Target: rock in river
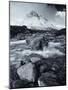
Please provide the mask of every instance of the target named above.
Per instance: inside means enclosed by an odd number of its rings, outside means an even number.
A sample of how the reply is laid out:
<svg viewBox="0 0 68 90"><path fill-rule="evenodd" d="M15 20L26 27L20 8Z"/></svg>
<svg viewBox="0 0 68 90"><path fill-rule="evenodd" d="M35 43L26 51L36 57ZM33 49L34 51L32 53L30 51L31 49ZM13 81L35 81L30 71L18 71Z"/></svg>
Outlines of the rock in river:
<svg viewBox="0 0 68 90"><path fill-rule="evenodd" d="M30 63L28 63L24 65L17 69L17 72L21 80L25 79L26 80L33 82L35 81L35 68L34 64Z"/></svg>
<svg viewBox="0 0 68 90"><path fill-rule="evenodd" d="M15 80L14 82L13 80L12 86L9 87L12 89L20 88L24 88L33 87L34 86L33 82L29 82L28 80Z"/></svg>
<svg viewBox="0 0 68 90"><path fill-rule="evenodd" d="M37 54L32 54L28 57L30 57L30 61L33 63L34 63L38 62L42 60L42 56Z"/></svg>
<svg viewBox="0 0 68 90"><path fill-rule="evenodd" d="M58 85L57 81L56 80L56 75L54 73L50 72L45 72L47 73L43 73L39 78L38 81L38 85L41 86L54 86Z"/></svg>

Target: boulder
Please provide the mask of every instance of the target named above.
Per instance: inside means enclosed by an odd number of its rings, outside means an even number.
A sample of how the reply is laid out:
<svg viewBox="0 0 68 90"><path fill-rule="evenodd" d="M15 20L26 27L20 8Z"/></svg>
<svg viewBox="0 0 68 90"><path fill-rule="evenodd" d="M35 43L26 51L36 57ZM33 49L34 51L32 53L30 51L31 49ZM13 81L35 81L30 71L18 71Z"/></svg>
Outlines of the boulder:
<svg viewBox="0 0 68 90"><path fill-rule="evenodd" d="M66 65L62 65L64 66L56 73L57 77L57 81L61 84L59 85L66 85Z"/></svg>
<svg viewBox="0 0 68 90"><path fill-rule="evenodd" d="M12 62L12 67L13 65L16 69L20 67L21 63L20 61L14 61L16 62Z"/></svg>
<svg viewBox="0 0 68 90"><path fill-rule="evenodd" d="M42 60L42 57L40 55L34 54L32 54L28 57L30 57L30 61L33 63L34 63L38 62Z"/></svg>
<svg viewBox="0 0 68 90"><path fill-rule="evenodd" d="M20 79L17 73L17 70L15 66L13 65L11 66L10 67L10 80L13 81L11 80L16 80Z"/></svg>
<svg viewBox="0 0 68 90"><path fill-rule="evenodd" d="M40 59L39 57L32 57L31 59L32 63L34 63L41 60Z"/></svg>
<svg viewBox="0 0 68 90"><path fill-rule="evenodd" d="M30 45L32 50L43 50L44 45L45 46L48 46L48 42L47 38L43 37L45 36L41 34L40 35L38 34L33 36L32 36L30 40L28 41L30 41Z"/></svg>
<svg viewBox="0 0 68 90"><path fill-rule="evenodd" d="M22 81L24 78L26 80L34 82L35 80L35 68L34 64L30 63L28 63L24 65L17 69L17 73Z"/></svg>
<svg viewBox="0 0 68 90"><path fill-rule="evenodd" d="M47 64L43 64L41 65L40 66L40 73L42 73L48 70L49 69Z"/></svg>
<svg viewBox="0 0 68 90"><path fill-rule="evenodd" d="M34 85L34 83L32 82L27 81L29 80L14 80L16 81L12 81L12 83L10 87L12 89L20 88L24 88L33 87Z"/></svg>
<svg viewBox="0 0 68 90"><path fill-rule="evenodd" d="M56 62L55 61L52 65L51 70L52 70L56 72L60 69L60 67L58 63Z"/></svg>
<svg viewBox="0 0 68 90"><path fill-rule="evenodd" d="M22 58L22 62L26 64L30 62L31 62L30 57L28 55L24 55Z"/></svg>
<svg viewBox="0 0 68 90"><path fill-rule="evenodd" d="M39 78L38 81L38 85L41 86L55 86L60 84L58 83L57 83L56 79L56 75L52 72L45 72L47 73L43 73Z"/></svg>

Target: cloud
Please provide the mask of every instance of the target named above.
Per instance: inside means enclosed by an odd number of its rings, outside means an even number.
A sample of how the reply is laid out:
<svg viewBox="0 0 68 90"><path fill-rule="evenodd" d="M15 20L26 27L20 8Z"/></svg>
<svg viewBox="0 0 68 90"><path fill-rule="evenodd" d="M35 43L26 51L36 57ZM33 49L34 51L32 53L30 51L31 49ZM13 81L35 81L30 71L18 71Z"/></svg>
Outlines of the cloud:
<svg viewBox="0 0 68 90"><path fill-rule="evenodd" d="M56 23L58 23L63 26L65 27L65 12L63 11L57 11L55 19Z"/></svg>
<svg viewBox="0 0 68 90"><path fill-rule="evenodd" d="M65 17L65 12L63 11L57 11L56 16L63 18Z"/></svg>

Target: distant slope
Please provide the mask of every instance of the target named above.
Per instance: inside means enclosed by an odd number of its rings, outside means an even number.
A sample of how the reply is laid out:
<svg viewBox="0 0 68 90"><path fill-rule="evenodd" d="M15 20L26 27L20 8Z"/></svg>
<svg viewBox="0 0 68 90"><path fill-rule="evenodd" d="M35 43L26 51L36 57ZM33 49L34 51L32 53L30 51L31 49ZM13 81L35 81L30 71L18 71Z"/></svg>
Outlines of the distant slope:
<svg viewBox="0 0 68 90"><path fill-rule="evenodd" d="M62 35L66 35L66 28L62 28L64 29L60 29L59 31L56 31L55 35L57 36Z"/></svg>
<svg viewBox="0 0 68 90"><path fill-rule="evenodd" d="M26 34L41 33L44 33L48 32L52 34L55 34L55 36L64 35L66 35L66 29L64 28L59 30L51 28L47 28L46 30L42 30L41 28L41 30L37 29L28 29L27 26L23 25L25 26L10 26L10 38L12 38L19 34L20 34L21 37L21 34L27 35Z"/></svg>

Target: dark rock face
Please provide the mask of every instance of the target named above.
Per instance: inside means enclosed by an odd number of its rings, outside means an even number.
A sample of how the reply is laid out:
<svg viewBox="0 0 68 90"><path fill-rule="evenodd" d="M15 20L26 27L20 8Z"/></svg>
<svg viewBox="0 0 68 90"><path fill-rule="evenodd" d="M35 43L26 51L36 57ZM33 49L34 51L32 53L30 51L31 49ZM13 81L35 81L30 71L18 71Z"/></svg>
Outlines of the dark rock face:
<svg viewBox="0 0 68 90"><path fill-rule="evenodd" d="M21 35L22 33L26 33L28 31L29 33L29 30L27 30L27 26L23 25L25 26L10 26L10 38L12 38L19 34ZM20 38L21 38L21 37L20 36Z"/></svg>
<svg viewBox="0 0 68 90"><path fill-rule="evenodd" d="M55 33L56 36L65 35L66 35L66 29L64 28L60 30Z"/></svg>
<svg viewBox="0 0 68 90"><path fill-rule="evenodd" d="M11 80L15 80L20 79L17 73L17 69L13 66L11 66L10 69L10 78Z"/></svg>
<svg viewBox="0 0 68 90"><path fill-rule="evenodd" d="M66 85L66 68L65 63L62 68L60 68L59 72L56 73L57 77L57 81L61 84L58 85Z"/></svg>
<svg viewBox="0 0 68 90"><path fill-rule="evenodd" d="M34 85L34 83L32 82L27 81L29 80L16 80L12 83L12 87L10 87L14 89L17 88L24 88L33 87Z"/></svg>
<svg viewBox="0 0 68 90"><path fill-rule="evenodd" d="M51 69L53 70L51 71L59 72L57 71L61 68L60 67L55 61L52 65Z"/></svg>
<svg viewBox="0 0 68 90"><path fill-rule="evenodd" d="M44 73L39 77L38 82L39 86L53 86L56 85L54 86L59 85L56 81L56 75L52 73L54 72L47 72L45 73Z"/></svg>
<svg viewBox="0 0 68 90"><path fill-rule="evenodd" d="M46 64L42 64L40 67L40 73L46 72L48 68L48 65Z"/></svg>
<svg viewBox="0 0 68 90"><path fill-rule="evenodd" d="M15 81L20 79L17 73L17 68L16 70L15 66L10 66L10 88L14 88L13 87L14 80Z"/></svg>
<svg viewBox="0 0 68 90"><path fill-rule="evenodd" d="M52 75L54 74L56 76L55 83L53 83L50 81L52 81L51 79L48 83L50 82L53 84L51 85L65 85L66 81L65 83L66 79L66 75L65 72L66 74L65 65L65 58L63 57L55 57L57 58L53 58L43 59L40 61L36 63L37 70L39 74L38 77L39 79L40 75L42 78L44 75L44 77L46 77L46 75L48 76L49 75L53 76ZM44 83L44 86L50 86L50 84L46 85ZM45 75L42 74L44 73L48 72L47 73L49 74L43 74ZM42 75L43 75L43 76L42 77L41 74ZM49 78L51 76L48 77ZM50 73L51 73L52 74L50 74ZM43 79L44 81L44 78Z"/></svg>

